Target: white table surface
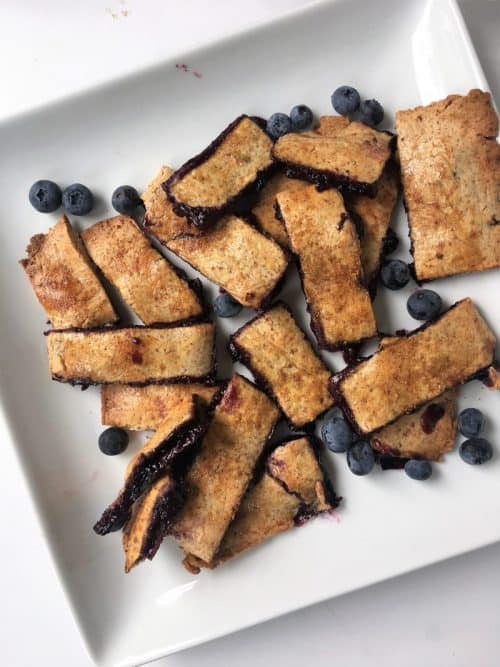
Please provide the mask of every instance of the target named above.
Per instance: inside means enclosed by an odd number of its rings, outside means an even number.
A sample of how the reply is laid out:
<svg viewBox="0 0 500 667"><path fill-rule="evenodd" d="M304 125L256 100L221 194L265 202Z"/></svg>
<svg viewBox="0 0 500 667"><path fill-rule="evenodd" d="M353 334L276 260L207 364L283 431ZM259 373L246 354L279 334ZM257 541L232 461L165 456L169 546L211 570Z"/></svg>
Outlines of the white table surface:
<svg viewBox="0 0 500 667"><path fill-rule="evenodd" d="M392 667L497 667L500 663L500 543L484 549L336 599L158 661L154 665L173 667L204 667L273 665L290 667L344 665L364 667L369 663ZM78 3L61 0L0 0L0 119L152 63L218 37L264 21L305 4L308 0L217 0L211 3L199 0L88 0ZM90 666L41 538L14 454L2 447L2 500L0 507L0 665L7 667L49 666L86 667ZM463 13L496 100L500 104L500 0L461 0ZM325 554L334 569L335 554Z"/></svg>

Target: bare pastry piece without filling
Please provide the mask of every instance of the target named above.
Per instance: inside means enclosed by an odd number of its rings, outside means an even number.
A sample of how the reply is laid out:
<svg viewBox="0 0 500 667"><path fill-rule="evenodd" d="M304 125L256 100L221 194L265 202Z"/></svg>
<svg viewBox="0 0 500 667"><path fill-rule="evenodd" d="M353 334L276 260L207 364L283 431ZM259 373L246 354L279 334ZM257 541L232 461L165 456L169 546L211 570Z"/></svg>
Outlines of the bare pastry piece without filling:
<svg viewBox="0 0 500 667"><path fill-rule="evenodd" d="M293 428L301 428L313 421L333 405L334 401L328 390L328 383L331 373L313 349L305 334L298 326L288 308L282 303L278 303L270 309L253 319L233 334L230 341L230 349L233 357L246 365L252 372L257 380L276 401Z"/></svg>
<svg viewBox="0 0 500 667"><path fill-rule="evenodd" d="M96 223L81 234L82 239L91 258L110 282L116 286L125 302L129 304L141 320L146 324L164 322L169 323L197 317L203 315L203 307L197 294L190 286L187 280L181 277L179 273L151 244L132 218L120 215L113 218Z"/></svg>
<svg viewBox="0 0 500 667"><path fill-rule="evenodd" d="M259 481L248 490L233 521L227 531L215 558L209 567L214 567L236 556L247 549L255 547L273 536L322 513L330 511L338 505L339 500L332 491L321 467L312 441L305 436L284 443L276 448L267 460L265 472Z"/></svg>
<svg viewBox="0 0 500 667"><path fill-rule="evenodd" d="M36 296L53 326L57 328L69 328L74 327L87 328L101 326L116 322L118 317L104 289L95 273L84 247L65 215L45 234L38 234L32 237L26 250L27 258L19 260L30 281Z"/></svg>
<svg viewBox="0 0 500 667"><path fill-rule="evenodd" d="M195 225L202 228L208 227L225 214L236 211L244 198L260 189L272 164L271 150L272 141L256 119L243 115L235 119L203 152L189 160L166 180L163 186L177 213L185 216Z"/></svg>
<svg viewBox="0 0 500 667"><path fill-rule="evenodd" d="M251 211L255 218L260 229L270 236L285 248L289 248L289 241L285 226L282 220L276 215L276 195L280 192L285 192L304 189L308 186L307 182L302 181L297 179L289 178L282 172L277 172L268 181L259 194L258 202Z"/></svg>
<svg viewBox="0 0 500 667"><path fill-rule="evenodd" d="M389 133L373 129L361 123L339 116L330 116L328 121L321 119L323 126L328 122L328 133L320 131L316 132L288 133L277 140L273 148L273 157L284 166L288 176L308 180L322 189L341 186L353 191L374 196L377 190L377 183L392 152L394 137Z"/></svg>
<svg viewBox="0 0 500 667"><path fill-rule="evenodd" d="M312 184L305 189L277 193L277 202L280 214L285 224L292 248L298 259L302 283L311 319L311 327L321 348L335 350L361 341L376 335L377 329L370 296L365 286L360 255L360 243L355 226L348 216L340 193L333 189L320 192Z"/></svg>
<svg viewBox="0 0 500 667"><path fill-rule="evenodd" d="M279 411L269 398L254 385L240 375L235 375L229 383L216 408L201 446L201 450L185 478L187 494L185 503L175 524L173 532L185 554L184 566L192 572L198 572L200 567L212 561L229 524L237 511L243 496L252 477L256 463L268 441L280 416Z"/></svg>
<svg viewBox="0 0 500 667"><path fill-rule="evenodd" d="M273 240L264 235L243 219L230 215L218 221L208 233L200 237L184 236L171 240L166 246L172 251L213 282L220 286L244 306L259 309L264 308L270 301L281 283L290 260L284 250Z"/></svg>
<svg viewBox="0 0 500 667"><path fill-rule="evenodd" d="M214 345L215 331L213 323L198 323L181 326L131 327L85 331L53 330L47 333L49 368L53 379L74 384L101 384L114 383L133 384L193 382L207 380L214 375Z"/></svg>
<svg viewBox="0 0 500 667"><path fill-rule="evenodd" d="M128 573L135 566L146 558L150 560L154 557L161 543L172 527L172 523L182 503L183 497L180 485L168 473L156 481L147 492L134 503L130 519L125 525L123 535L123 546L125 554L125 572Z"/></svg>
<svg viewBox="0 0 500 667"><path fill-rule="evenodd" d="M169 414L191 403L193 395L197 395L209 403L221 389L221 383L210 386L198 383L191 384L171 384L167 385L153 384L142 386L136 386L115 384L103 385L101 389L101 423L106 425L119 427L134 431L153 430L157 429Z"/></svg>
<svg viewBox="0 0 500 667"><path fill-rule="evenodd" d="M489 93L474 89L464 96L452 95L433 104L395 113L405 203L407 208L416 276L421 281L467 272L480 271L500 266L500 146L497 142L498 120Z"/></svg>
<svg viewBox="0 0 500 667"><path fill-rule="evenodd" d="M191 403L171 412L158 429L129 463L126 470L124 484L116 499L108 506L94 527L94 531L100 535L105 535L122 527L129 517L132 506L151 486L155 481L163 476L180 456L196 445L205 432L208 423L206 405L201 399L193 397ZM181 502L180 488L173 483L169 488L169 493L173 494L171 508L179 509Z"/></svg>
<svg viewBox="0 0 500 667"><path fill-rule="evenodd" d="M426 324L378 351L368 359L333 376L330 382L331 393L359 433L368 434L392 422L403 414L413 412L425 403L431 401L453 386L463 383L492 364L495 350L495 336L481 316L471 299L467 298L457 303L435 320Z"/></svg>

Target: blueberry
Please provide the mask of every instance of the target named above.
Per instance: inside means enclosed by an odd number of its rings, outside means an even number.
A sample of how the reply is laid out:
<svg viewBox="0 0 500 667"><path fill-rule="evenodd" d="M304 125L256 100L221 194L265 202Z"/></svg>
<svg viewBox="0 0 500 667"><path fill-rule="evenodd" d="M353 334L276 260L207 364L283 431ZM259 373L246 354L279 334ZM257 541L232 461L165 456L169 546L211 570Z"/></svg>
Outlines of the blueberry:
<svg viewBox="0 0 500 667"><path fill-rule="evenodd" d="M127 185L120 186L115 189L112 195L112 206L118 213L128 215L132 214L137 208L141 201L137 191L134 187Z"/></svg>
<svg viewBox="0 0 500 667"><path fill-rule="evenodd" d="M278 112L271 115L267 122L266 129L268 133L272 138L277 139L287 133L291 131L291 122L290 117L283 113Z"/></svg>
<svg viewBox="0 0 500 667"><path fill-rule="evenodd" d="M408 265L404 262L398 259L394 259L386 263L382 267L380 277L382 284L387 288L393 290L398 290L407 285L410 279L410 271Z"/></svg>
<svg viewBox="0 0 500 667"><path fill-rule="evenodd" d="M62 201L64 209L70 214L79 216L88 214L91 210L93 206L93 196L90 190L86 186L76 183L67 187L62 194Z"/></svg>
<svg viewBox="0 0 500 667"><path fill-rule="evenodd" d="M307 129L312 123L313 119L313 114L311 110L308 106L304 105L298 105L293 107L290 113L291 129L294 131L298 131Z"/></svg>
<svg viewBox="0 0 500 667"><path fill-rule="evenodd" d="M336 89L332 95L331 98L332 105L336 112L342 115L348 115L355 112L359 108L360 102L360 97L358 91L352 87L344 85Z"/></svg>
<svg viewBox="0 0 500 667"><path fill-rule="evenodd" d="M381 104L375 99L365 100L361 102L360 109L360 121L368 125L373 126L377 125L381 123L384 117L384 110Z"/></svg>
<svg viewBox="0 0 500 667"><path fill-rule="evenodd" d="M62 194L58 185L50 180L37 180L31 187L29 191L29 200L32 206L38 211L44 213L49 213L55 211L60 207Z"/></svg>
<svg viewBox="0 0 500 667"><path fill-rule="evenodd" d="M102 432L99 437L98 442L99 448L101 452L107 455L116 455L122 453L127 447L129 439L128 433L124 430L117 427L110 427Z"/></svg>
<svg viewBox="0 0 500 667"><path fill-rule="evenodd" d="M227 293L224 292L215 299L213 307L216 315L223 318L228 318L233 317L239 314L242 308L241 304L237 302L234 298Z"/></svg>
<svg viewBox="0 0 500 667"><path fill-rule="evenodd" d="M404 467L405 472L410 478L415 480L422 481L426 480L430 478L432 474L432 466L430 462L426 460L410 459L412 460L407 461Z"/></svg>
<svg viewBox="0 0 500 667"><path fill-rule="evenodd" d="M337 453L345 452L352 443L353 438L353 434L351 429L347 422L340 416L332 416L324 422L321 428L321 435L323 440L330 451Z"/></svg>
<svg viewBox="0 0 500 667"><path fill-rule="evenodd" d="M493 452L490 442L483 438L472 438L465 441L460 445L459 452L460 456L464 462L473 465L479 465L488 461L492 458Z"/></svg>
<svg viewBox="0 0 500 667"><path fill-rule="evenodd" d="M373 450L368 442L360 440L354 443L347 451L347 462L350 469L355 475L361 476L370 473L375 463L375 458Z"/></svg>
<svg viewBox="0 0 500 667"><path fill-rule="evenodd" d="M421 289L413 293L409 298L407 302L407 309L410 316L417 320L429 320L438 316L440 312L442 303L439 295L434 291L426 289Z"/></svg>
<svg viewBox="0 0 500 667"><path fill-rule="evenodd" d="M478 437L484 426L485 419L481 411L475 408L469 408L464 410L459 414L458 421L458 427L461 434L468 438Z"/></svg>

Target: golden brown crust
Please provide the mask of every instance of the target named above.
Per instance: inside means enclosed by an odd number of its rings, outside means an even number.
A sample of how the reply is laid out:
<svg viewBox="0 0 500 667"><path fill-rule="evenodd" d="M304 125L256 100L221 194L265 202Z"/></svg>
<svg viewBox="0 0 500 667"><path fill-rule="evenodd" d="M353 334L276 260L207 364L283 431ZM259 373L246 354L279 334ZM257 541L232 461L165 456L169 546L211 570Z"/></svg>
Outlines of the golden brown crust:
<svg viewBox="0 0 500 667"><path fill-rule="evenodd" d="M395 456L409 458L417 457L435 461L441 460L444 453L451 451L455 444L457 422L456 415L456 402L457 390L453 389L445 393L431 402L427 403L414 413L400 417L394 422L371 436L370 443L374 450ZM436 406L443 409L443 415L438 419L430 432L426 432L425 428L426 414L428 414L429 406Z"/></svg>
<svg viewBox="0 0 500 667"><path fill-rule="evenodd" d="M276 205L276 195L280 192L298 190L307 187L307 183L293 178L289 178L281 172L277 172L266 184L260 193L258 202L252 211L261 229L272 237L281 245L287 249L289 246L289 240L284 223L276 216L275 203Z"/></svg>
<svg viewBox="0 0 500 667"><path fill-rule="evenodd" d="M273 156L284 164L326 173L336 176L342 181L355 184L373 185L378 181L391 154L391 135L374 129L358 122L351 122L346 117L321 117L319 129L315 132L289 133L279 138L273 148Z"/></svg>
<svg viewBox="0 0 500 667"><path fill-rule="evenodd" d="M239 375L235 375L230 382L220 402L216 407L213 418L203 439L201 450L186 477L188 493L185 504L174 528L174 533L186 555L186 565L202 560L208 564L212 561L227 528L234 516L252 476L255 465L279 417L279 411L269 399L251 383Z"/></svg>
<svg viewBox="0 0 500 667"><path fill-rule="evenodd" d="M463 382L480 370L492 364L495 347L495 336L478 312L472 301L467 298L457 303L434 322L409 336L401 338L380 350L367 360L361 363L339 379L334 378L332 390L343 402L361 432L368 433L379 429L404 414L411 411L440 395L446 390Z"/></svg>
<svg viewBox="0 0 500 667"><path fill-rule="evenodd" d="M220 208L254 182L262 171L266 170L272 163L271 153L272 141L264 131L251 118L243 116L224 137L222 141L207 159L202 160L199 165L186 171L185 166L177 170L178 178L168 186L169 194L179 203L192 207Z"/></svg>
<svg viewBox="0 0 500 667"><path fill-rule="evenodd" d="M147 539L148 532L154 519L155 509L159 500L166 494L170 493L175 485L173 480L168 474L155 482L146 494L135 503L131 516L124 529L122 541L125 555L125 572L127 573L145 558L144 551Z"/></svg>
<svg viewBox="0 0 500 667"><path fill-rule="evenodd" d="M146 325L161 322L175 322L199 316L204 312L200 301L186 280L182 279L171 264L152 246L147 238L130 217L120 215L94 224L80 235L91 258L109 281L117 287L122 297Z"/></svg>
<svg viewBox="0 0 500 667"><path fill-rule="evenodd" d="M189 235L196 236L202 234L203 232L190 223L187 219L176 214L173 209L173 205L168 199L162 185L173 173L173 169L167 166L163 166L142 195L142 200L145 207L145 216L143 225L145 230L155 236L159 241L165 245L170 241L175 238L182 235Z"/></svg>
<svg viewBox="0 0 500 667"><path fill-rule="evenodd" d="M168 415L191 403L193 395L201 396L208 404L220 389L220 385L210 386L194 383L192 384L148 385L140 387L120 384L106 385L101 386L101 423L107 425L140 431L145 430L155 430L164 420Z"/></svg>
<svg viewBox="0 0 500 667"><path fill-rule="evenodd" d="M359 239L354 225L347 214L342 197L337 190L332 189L320 192L312 185L300 190L280 192L276 197L292 248L299 260L303 286L311 317L311 325L321 347L335 349L376 335L376 324L371 300L363 280Z"/></svg>
<svg viewBox="0 0 500 667"><path fill-rule="evenodd" d="M115 322L118 318L103 287L97 277L86 253L76 234L64 215L47 233L33 236L26 250L28 257L20 261L31 283L36 296L54 327L59 328L79 327L84 328L100 326Z"/></svg>
<svg viewBox="0 0 500 667"><path fill-rule="evenodd" d="M399 190L399 172L393 164L389 162L378 183L377 195L372 198L351 193L346 194L345 199L347 209L360 217L362 222L363 232L360 240L361 252L361 260L366 282L369 286L378 277L383 250L384 240L388 230L392 214L397 201Z"/></svg>
<svg viewBox="0 0 500 667"><path fill-rule="evenodd" d="M50 371L54 379L76 383L144 383L189 378L204 378L213 372L214 325L210 323L201 323L187 326L159 328L133 327L87 332L73 331L51 331L47 336L47 342Z"/></svg>
<svg viewBox="0 0 500 667"><path fill-rule="evenodd" d="M260 308L272 292L284 274L288 264L288 258L282 248L271 239L266 237L245 221L235 216L227 216L218 221L209 233L199 237L179 237L170 241L167 246L182 259L186 261L210 280L219 285L243 305L254 308Z"/></svg>
<svg viewBox="0 0 500 667"><path fill-rule="evenodd" d="M228 528L211 568L251 548L257 546L274 535L293 527L300 511L305 509L313 514L331 510L332 506L326 501L324 487L324 477L313 449L307 437L280 445L268 459L267 469L260 481L247 492L233 521Z"/></svg>
<svg viewBox="0 0 500 667"><path fill-rule="evenodd" d="M498 122L489 94L478 90L472 90L465 96L453 95L432 104L395 113L405 201L409 218L416 275L419 280L427 280L464 272L479 271L500 266L500 146L497 142Z"/></svg>
<svg viewBox="0 0 500 667"><path fill-rule="evenodd" d="M259 380L263 382L272 393L284 413L294 427L299 428L311 422L323 412L333 405L333 399L328 390L329 371L321 360L315 353L311 345L287 308L283 304L279 304L252 320L234 334L231 342L233 354L249 367Z"/></svg>

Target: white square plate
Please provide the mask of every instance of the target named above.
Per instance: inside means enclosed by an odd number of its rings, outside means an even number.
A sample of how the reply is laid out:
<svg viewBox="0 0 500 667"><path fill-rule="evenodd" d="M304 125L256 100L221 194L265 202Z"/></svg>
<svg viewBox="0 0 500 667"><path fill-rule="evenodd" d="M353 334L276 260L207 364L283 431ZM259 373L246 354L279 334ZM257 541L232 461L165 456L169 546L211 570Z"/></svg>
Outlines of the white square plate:
<svg viewBox="0 0 500 667"><path fill-rule="evenodd" d="M176 166L208 143L232 119L242 112L264 116L307 102L318 113L330 113L330 92L341 83L355 84L365 96L382 100L391 126L394 110L487 86L454 1L341 1L320 3L274 23L185 56L129 78L0 125L0 308L0 371L2 403L11 438L23 464L55 560L90 653L99 665L135 665L342 593L500 539L500 456L480 470L463 464L456 454L450 454L429 483L417 485L398 472L376 472L364 479L350 475L341 455L335 460L334 486L345 499L337 521L322 519L292 531L216 570L194 577L183 570L176 545L167 541L152 564L146 563L125 577L119 535L98 538L90 528L120 485L125 465L140 441L135 436L126 456L103 458L96 445L100 427L98 389L81 390L49 381L45 351L44 317L17 262L31 234L46 230L56 217L39 215L28 205L27 192L32 181L45 177L66 185L77 180L87 184L102 197L92 216L77 223L84 226L110 214L109 195L122 182L144 186L163 162ZM497 301L498 271L434 282L447 305L470 294L499 333L500 313ZM376 302L381 330L415 327L403 305L411 287L398 294L381 291ZM497 396L475 381L461 392L461 405L479 405L489 418L487 436L498 441L500 418ZM305 324L303 300L295 282L285 288L285 297ZM395 225L403 242L397 255L408 259L406 218L400 209ZM333 370L342 368L341 355L327 356ZM223 350L229 328L224 323L219 346Z"/></svg>

